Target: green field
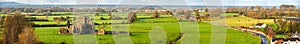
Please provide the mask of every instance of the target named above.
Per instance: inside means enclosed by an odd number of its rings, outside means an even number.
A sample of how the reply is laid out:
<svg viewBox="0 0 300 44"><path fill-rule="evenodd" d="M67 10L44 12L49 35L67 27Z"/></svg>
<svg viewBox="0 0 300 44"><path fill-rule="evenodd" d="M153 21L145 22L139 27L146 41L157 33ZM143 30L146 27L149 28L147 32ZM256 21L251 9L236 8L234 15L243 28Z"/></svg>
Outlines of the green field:
<svg viewBox="0 0 300 44"><path fill-rule="evenodd" d="M274 24L273 21L273 19L257 19L246 17L235 17L231 18L226 18L226 23L227 25L236 26L253 26L257 23L263 23L270 24Z"/></svg>
<svg viewBox="0 0 300 44"><path fill-rule="evenodd" d="M154 25L152 24L155 24L155 26L160 26L164 28L167 34L168 38L168 40L172 40L176 38L180 32L179 24L177 23L133 23L135 24L130 24L130 33L131 31L134 36L131 36L131 40L136 44L142 43L143 44L149 44L150 42L149 38L148 37L148 33ZM39 38L39 40L43 41L43 42L51 44L55 43L59 43L63 41L66 41L68 43L73 43L72 35L58 35L57 31L59 27L35 27L36 31L35 31ZM259 44L259 38L256 36L251 36L251 33L245 33L238 31L230 29L227 29L226 40L226 44L237 44L241 43L246 44ZM201 22L199 22L200 36L200 43L203 44L210 44L211 34L211 28L210 30L211 25L207 23ZM106 39L104 40L98 40L98 42L99 44L106 43L113 43L113 40L112 35L108 35L100 36L102 35L97 35L97 39ZM106 30L108 30L111 28L107 27Z"/></svg>
<svg viewBox="0 0 300 44"><path fill-rule="evenodd" d="M225 13L226 16L231 16L238 15L238 13Z"/></svg>
<svg viewBox="0 0 300 44"><path fill-rule="evenodd" d="M160 26L165 29L166 33L167 33L168 41L171 40L175 39L179 34L177 34L181 32L180 31L179 25L176 18L170 17L164 16L166 17L161 18L153 19L146 16L137 16L140 18L147 18L145 19L140 19L136 21L135 22L137 23L130 24L130 28L129 29L131 33L132 31L133 36L131 36L131 39L133 43L138 44L149 44L151 43L149 38L148 37L149 31L150 31L152 27L156 26ZM71 35L58 35L57 31L59 27L36 27L36 33L39 37L40 40L47 43L51 44L55 43L59 43L63 41L65 41L68 43L73 43L73 36ZM245 33L240 31L229 29L227 29L226 40L226 44L237 44L241 43L246 44L259 44L260 42L260 41L259 37L255 36L252 36L251 33ZM211 38L211 25L207 23L203 22L198 22L200 31L200 43L203 44L210 44ZM109 44L114 43L112 35L97 35L97 39L99 44ZM110 20L104 20L95 19L95 22L110 22ZM109 31L110 29L109 24L107 28L106 26L106 30ZM103 40L98 40L101 39ZM97 27L96 29L98 29Z"/></svg>
<svg viewBox="0 0 300 44"><path fill-rule="evenodd" d="M129 24L129 31L132 33L131 40L134 44L151 44L151 42L149 38L149 32L154 26L158 26L162 27L165 31L167 36L167 39L168 41L173 40L180 34L177 33L180 33L180 26L176 18L172 17L171 17L168 15L161 15L162 18L158 18L154 19L149 17L152 17L144 14L136 16L141 19L136 20L135 23ZM35 27L35 34L38 36L39 40L47 44L58 44L62 42L66 42L68 44L73 44L73 35L67 34L59 35L57 31L57 30L62 27ZM225 43L228 44L259 44L260 42L260 40L258 36L254 36L250 33L247 33L236 30L230 29L226 29L226 36ZM211 29L212 25L208 23L204 22L198 22L200 34L200 41L198 41L202 44L210 44L211 42L212 37L212 33ZM113 35L96 35L98 43L101 44L114 44L114 40L112 36ZM35 24L57 24L57 22L53 21L52 20L56 17L61 17L59 16L49 16L48 20L50 20L51 21L34 21ZM113 20L101 20L98 18L103 17L107 19L108 19L108 16L102 15L98 16L94 16L94 22L99 23L110 22ZM106 31L110 31L111 27L110 26L112 25L108 25L105 27ZM65 14L70 13L70 12L57 12L54 14ZM45 18L45 16L26 16L29 17L34 17L41 18ZM97 24L96 29L99 29L97 28L103 25L98 25ZM62 21L61 24L66 24L66 22ZM114 25L119 25L117 24L111 24ZM180 40L177 42L180 43ZM117 21L119 20L115 20L113 21ZM121 19L120 21L122 21ZM233 19L232 21L234 21ZM184 30L183 28L182 30Z"/></svg>

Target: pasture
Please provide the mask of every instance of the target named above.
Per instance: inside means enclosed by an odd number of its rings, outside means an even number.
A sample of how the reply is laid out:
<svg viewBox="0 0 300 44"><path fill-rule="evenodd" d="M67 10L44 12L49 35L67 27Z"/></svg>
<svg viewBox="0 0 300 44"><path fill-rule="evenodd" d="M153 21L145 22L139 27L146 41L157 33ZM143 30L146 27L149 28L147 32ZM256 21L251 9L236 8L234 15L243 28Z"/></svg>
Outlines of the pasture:
<svg viewBox="0 0 300 44"><path fill-rule="evenodd" d="M167 41L169 41L173 40L181 33L180 30L186 30L184 29L180 29L180 26L176 18L172 17L168 15L161 15L161 18L155 18L157 19L151 18L150 17L152 16L143 14L141 15L138 14L137 17L140 18L133 23L132 24L128 24L129 26L129 32L133 33L132 34L130 37L132 42L135 44L150 44L151 42L149 38L149 32L154 26L158 26L163 28L165 30L167 37ZM66 42L68 44L74 44L73 35L69 34L65 34L59 35L57 31L57 30L62 27L34 27L35 31L35 33L40 41L41 41L47 44L58 44L62 42ZM250 33L247 33L236 30L230 29L226 29L226 36L225 43L228 44L259 44L260 42L260 40L258 36L254 36ZM211 42L212 37L212 33L211 29L212 25L208 23L204 22L197 22L199 26L200 36L200 41L198 41L202 44L210 44ZM258 22L255 21L267 22L265 23L270 23L270 20L259 20L253 19L246 17L237 17L235 18L227 18L226 20L226 24L236 26L240 26L240 24L247 25L251 25ZM112 35L96 35L96 39L99 44L114 44L114 40ZM62 17L60 16L50 16L47 18L44 17L46 16L26 16L29 17L33 17L42 18L50 20L51 21L32 21L36 24L55 24L58 22L53 21L53 18L58 17ZM99 16L95 16L91 17L94 18L94 22L99 23L111 22L115 20L100 20L100 17L102 17L106 19L108 19L108 16L105 16L108 14L103 14ZM107 31L111 31L111 25L106 25L105 30ZM70 12L65 13L63 12L57 12L54 14L69 14ZM65 23L67 22L63 21L59 24L62 25L67 24ZM96 25L96 29L100 29L98 28L104 25ZM251 22L247 21L249 20L253 21ZM111 24L114 25L119 25L117 24ZM179 39L178 44L180 41Z"/></svg>

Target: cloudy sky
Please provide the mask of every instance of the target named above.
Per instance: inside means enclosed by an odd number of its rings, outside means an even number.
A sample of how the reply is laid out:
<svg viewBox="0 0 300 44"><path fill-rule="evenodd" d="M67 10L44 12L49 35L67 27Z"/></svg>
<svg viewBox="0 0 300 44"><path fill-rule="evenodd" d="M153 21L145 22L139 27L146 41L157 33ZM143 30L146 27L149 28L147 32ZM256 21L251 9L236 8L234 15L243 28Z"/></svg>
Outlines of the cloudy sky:
<svg viewBox="0 0 300 44"><path fill-rule="evenodd" d="M249 6L262 5L277 6L283 4L287 4L300 5L300 3L297 2L300 2L300 0L0 0L0 2L15 2L29 4L132 4L130 5L137 4L145 4L162 5L228 5L245 6Z"/></svg>

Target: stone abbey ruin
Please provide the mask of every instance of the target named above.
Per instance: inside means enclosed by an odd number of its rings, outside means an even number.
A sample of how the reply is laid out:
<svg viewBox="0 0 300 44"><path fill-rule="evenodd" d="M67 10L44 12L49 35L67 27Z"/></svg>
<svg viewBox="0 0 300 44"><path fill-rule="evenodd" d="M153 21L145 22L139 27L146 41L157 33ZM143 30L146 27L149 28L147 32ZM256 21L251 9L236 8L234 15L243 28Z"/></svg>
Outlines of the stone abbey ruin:
<svg viewBox="0 0 300 44"><path fill-rule="evenodd" d="M95 24L89 17L85 16L81 17L79 17L74 19L73 22L73 24L71 28L70 32L74 34L89 34L94 33L95 28Z"/></svg>

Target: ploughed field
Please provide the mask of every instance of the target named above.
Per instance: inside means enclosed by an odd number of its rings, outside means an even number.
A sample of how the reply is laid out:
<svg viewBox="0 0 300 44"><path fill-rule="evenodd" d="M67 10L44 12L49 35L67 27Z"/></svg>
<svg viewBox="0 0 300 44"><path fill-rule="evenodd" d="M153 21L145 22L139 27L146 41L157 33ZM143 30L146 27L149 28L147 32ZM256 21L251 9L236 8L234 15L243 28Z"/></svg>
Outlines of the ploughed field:
<svg viewBox="0 0 300 44"><path fill-rule="evenodd" d="M138 20L134 21L134 23L130 24L129 25L129 31L130 31L132 35L129 37L131 37L131 41L135 44L150 44L151 42L150 38L149 37L149 32L153 27L158 26L164 29L166 33L167 37L167 41L170 41L176 39L179 35L180 31L185 29L180 29L180 25L177 20L176 18L168 16L169 15L161 15L161 18L157 18L155 19L151 18L150 19L151 15L141 14L137 14ZM58 44L62 42L66 42L68 44L73 44L73 35L67 34L65 34L59 35L57 30L62 27L35 27L35 34L38 36L39 40L47 44ZM260 42L260 40L258 36L254 36L250 33L247 33L236 30L230 29L226 29L226 36L225 43L228 44L259 44ZM200 33L200 44L210 44L212 39L212 33L211 29L212 25L208 23L204 22L198 22L198 25ZM96 35L97 40L99 44L114 44L114 40L112 35L108 34L106 35ZM32 17L43 18L50 20L48 21L32 21L36 24L41 24L39 25L48 24L57 24L57 22L52 20L54 19L52 18L59 17L61 16L50 16L47 18L45 18L47 16L26 16L28 17ZM94 22L101 24L102 23L109 23L112 21L110 20L100 20L100 17L105 17L103 18L108 19L107 13L102 15L98 16L93 16L94 20ZM105 29L106 31L110 31L111 27L110 26L112 25L106 25ZM57 25L65 25L66 23L64 20ZM100 29L97 27L101 27L104 25L96 25L96 29ZM63 14L64 14L64 12L58 12L56 13ZM111 24L114 25L118 25L116 24ZM178 44L180 41L179 39ZM64 15L63 17L65 17Z"/></svg>

